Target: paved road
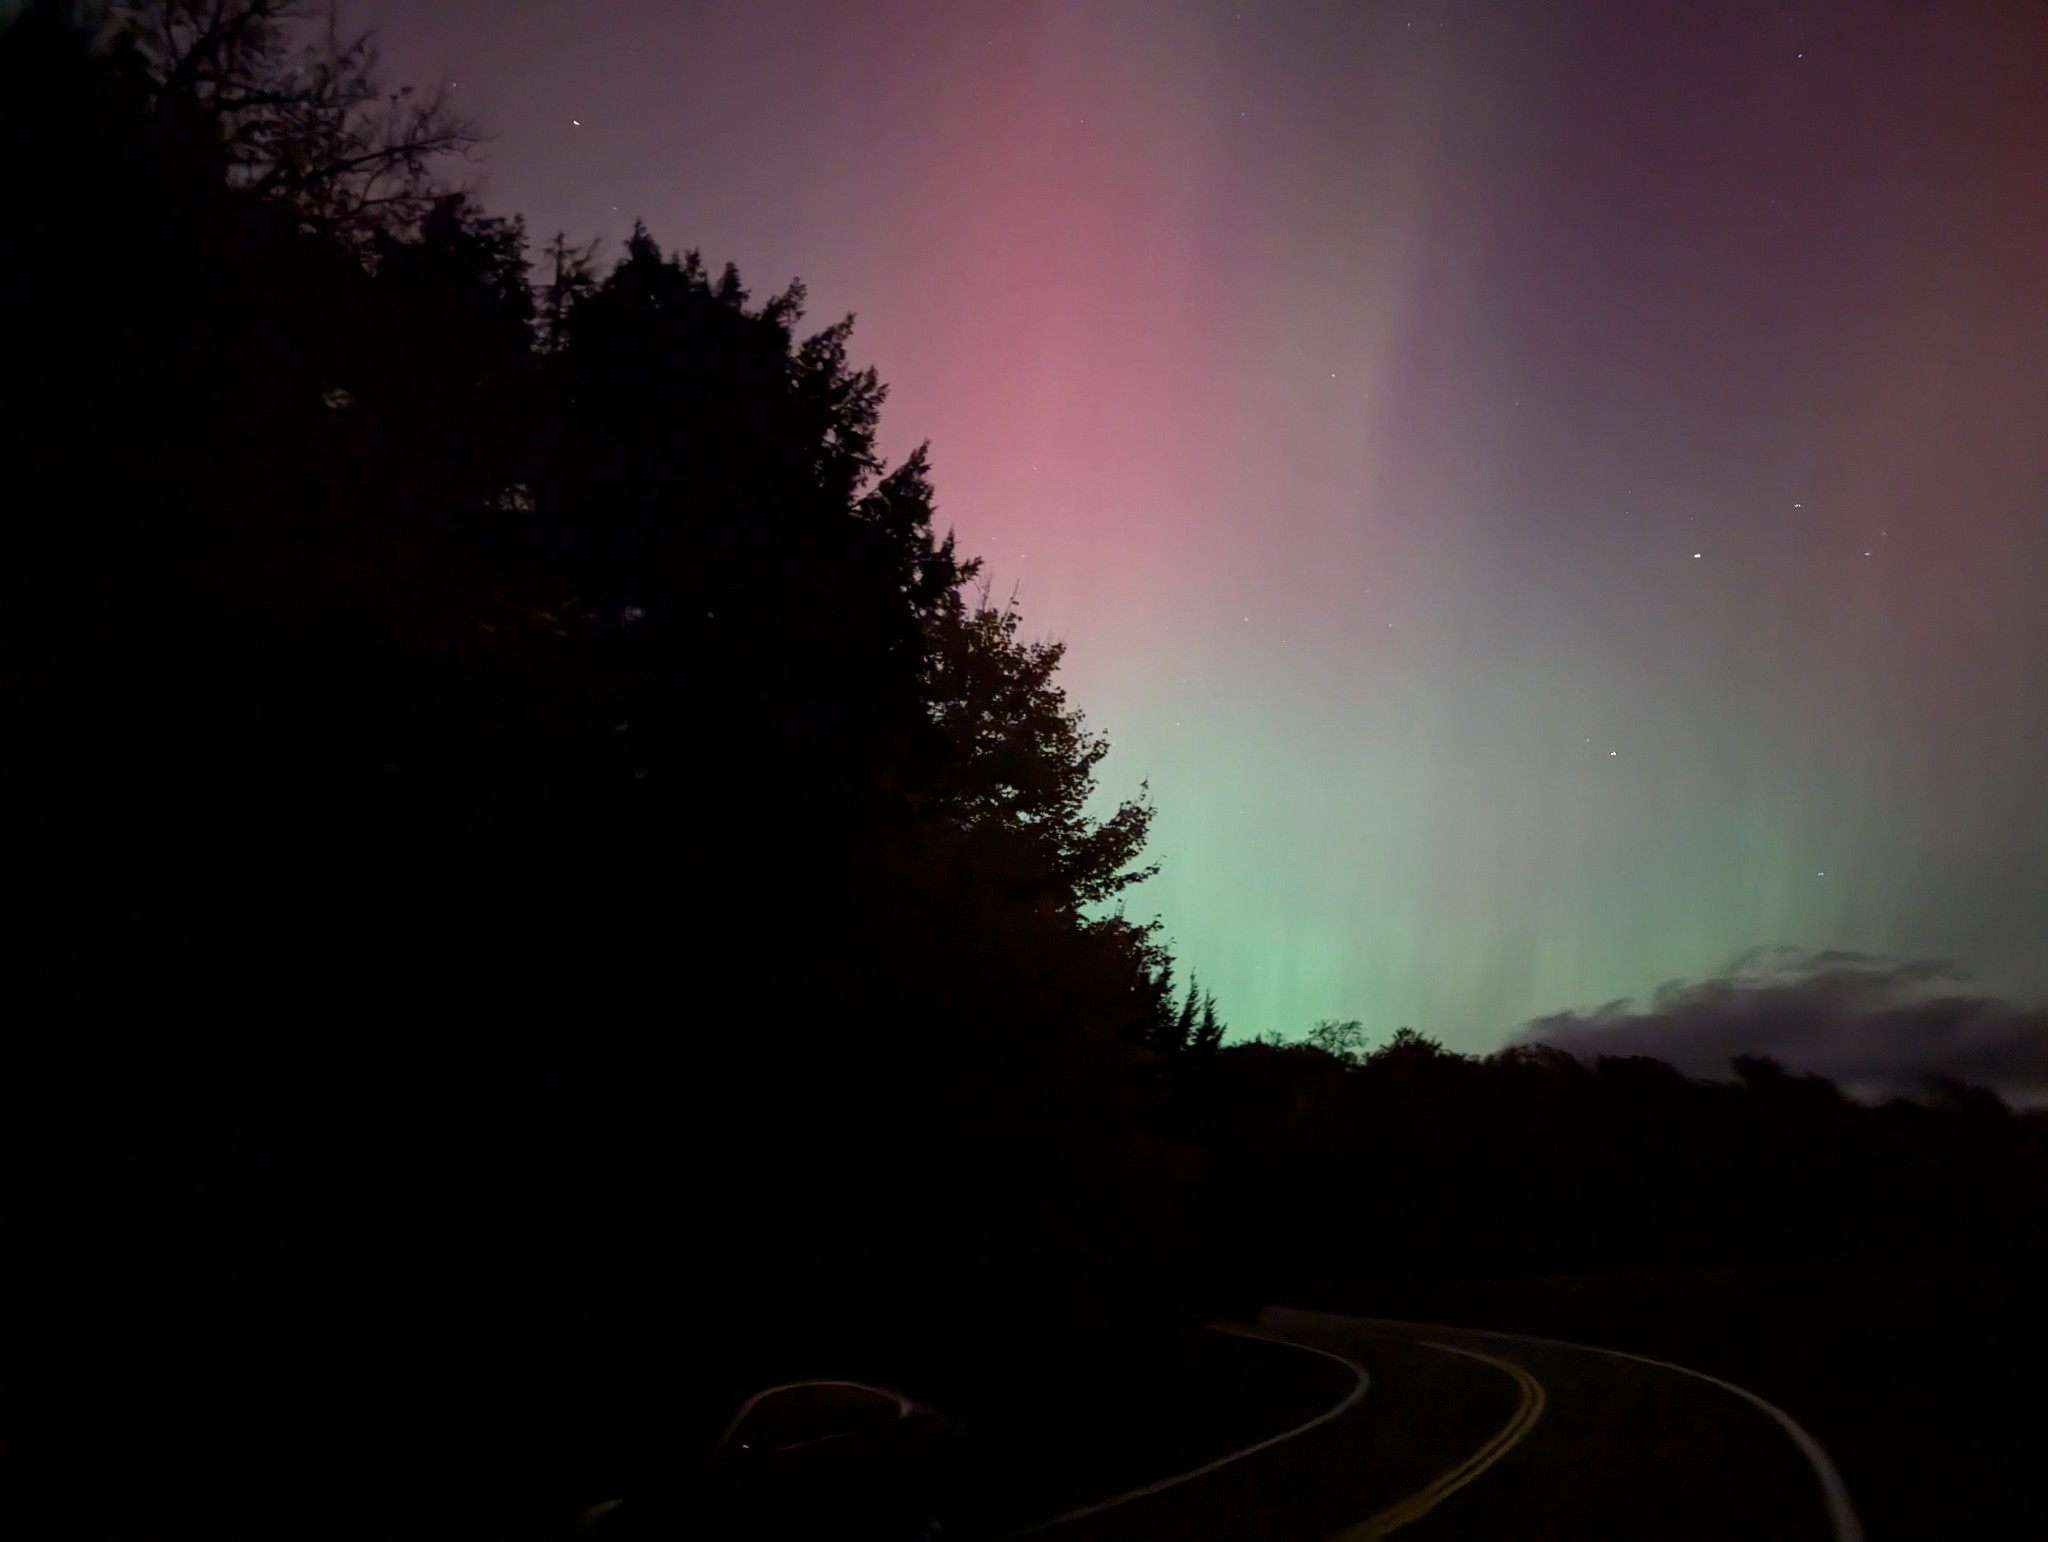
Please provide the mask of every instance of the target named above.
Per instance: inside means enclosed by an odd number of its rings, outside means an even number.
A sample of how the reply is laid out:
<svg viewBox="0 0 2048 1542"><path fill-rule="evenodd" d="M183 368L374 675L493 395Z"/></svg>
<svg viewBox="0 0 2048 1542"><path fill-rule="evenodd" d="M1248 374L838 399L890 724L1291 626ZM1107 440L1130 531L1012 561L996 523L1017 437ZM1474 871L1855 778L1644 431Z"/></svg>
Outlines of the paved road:
<svg viewBox="0 0 2048 1542"><path fill-rule="evenodd" d="M1416 1542L1470 1542L1499 1538L1585 1542L1861 1542L1844 1495L1830 1505L1826 1456L1801 1445L1804 1435L1740 1393L1672 1368L1548 1341L1276 1311L1261 1322L1267 1335L1343 1356L1370 1372L1370 1392L1340 1415L1215 1470L1040 1533L1056 1542L1250 1542L1363 1542L1397 1533Z"/></svg>

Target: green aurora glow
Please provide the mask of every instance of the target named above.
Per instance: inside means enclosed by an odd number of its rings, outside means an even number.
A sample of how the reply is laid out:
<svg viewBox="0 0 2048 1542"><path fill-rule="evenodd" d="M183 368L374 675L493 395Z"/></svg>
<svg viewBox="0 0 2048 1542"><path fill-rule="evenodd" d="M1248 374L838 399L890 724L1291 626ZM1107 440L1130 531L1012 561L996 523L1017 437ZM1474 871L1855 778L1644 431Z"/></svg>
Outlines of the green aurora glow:
<svg viewBox="0 0 2048 1542"><path fill-rule="evenodd" d="M1240 1034L1359 1016L1376 1035L1404 1023L1483 1049L1535 1014L1642 993L1766 944L1956 957L1995 989L2048 993L2048 178L2048 14L2024 6L1838 7L1033 5L844 7L494 6L488 29L455 0L358 5L384 31L394 72L429 77L449 59L463 99L498 131L488 190L539 230L623 234L639 214L662 240L737 260L758 294L803 274L821 319L858 309L857 347L894 387L885 425L895 454L930 436L945 514L1036 625L1069 641L1068 688L1115 744L1109 795L1151 779L1164 873L1140 893Z"/></svg>

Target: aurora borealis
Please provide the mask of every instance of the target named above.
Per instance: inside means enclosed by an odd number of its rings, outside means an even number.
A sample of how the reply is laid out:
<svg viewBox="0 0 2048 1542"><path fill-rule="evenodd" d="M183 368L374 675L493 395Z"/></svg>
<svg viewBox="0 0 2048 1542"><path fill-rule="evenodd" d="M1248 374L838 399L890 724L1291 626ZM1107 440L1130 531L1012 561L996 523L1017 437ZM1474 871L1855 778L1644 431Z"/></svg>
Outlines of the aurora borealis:
<svg viewBox="0 0 2048 1542"><path fill-rule="evenodd" d="M1409 1023L1459 1048L1492 1048L1524 1020L1710 974L1756 946L1953 958L1995 991L2048 994L2048 11L2016 6L1229 4L668 5L657 0L358 0L395 81L447 77L495 141L480 174L487 202L545 235L624 237L637 215L663 243L735 261L758 297L802 276L818 323L858 312L854 349L892 386L884 433L894 456L930 438L943 513L1036 630L1066 638L1068 691L1113 742L1105 795L1151 782L1161 875L1137 893L1241 1034L1357 1016L1375 1037Z"/></svg>

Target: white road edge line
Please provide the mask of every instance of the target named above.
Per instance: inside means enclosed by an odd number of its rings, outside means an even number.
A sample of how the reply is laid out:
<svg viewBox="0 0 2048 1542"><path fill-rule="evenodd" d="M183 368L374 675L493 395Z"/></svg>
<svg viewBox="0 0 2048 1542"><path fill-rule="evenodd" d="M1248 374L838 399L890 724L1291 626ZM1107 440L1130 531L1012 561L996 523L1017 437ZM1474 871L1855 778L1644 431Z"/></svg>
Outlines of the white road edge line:
<svg viewBox="0 0 2048 1542"><path fill-rule="evenodd" d="M1529 1335L1382 1319L1338 1318L1345 1321L1406 1329L1460 1334L1550 1346L1630 1360L1704 1381L1749 1402L1777 1422L1806 1458L1819 1482L1836 1542L1864 1542L1864 1533L1841 1477L1823 1447L1785 1411L1750 1390L1701 1371L1638 1353ZM1327 1316L1319 1313L1302 1313L1307 1316Z"/></svg>
<svg viewBox="0 0 2048 1542"><path fill-rule="evenodd" d="M1214 1325L1212 1330L1322 1356L1343 1365L1355 1378L1354 1385L1336 1404L1308 1421L1190 1470L1063 1513L1005 1534L1002 1542L1043 1532L1150 1496L1201 1477L1271 1447L1297 1437L1344 1414L1361 1401L1369 1387L1369 1374L1364 1367L1343 1356L1315 1347L1232 1326Z"/></svg>

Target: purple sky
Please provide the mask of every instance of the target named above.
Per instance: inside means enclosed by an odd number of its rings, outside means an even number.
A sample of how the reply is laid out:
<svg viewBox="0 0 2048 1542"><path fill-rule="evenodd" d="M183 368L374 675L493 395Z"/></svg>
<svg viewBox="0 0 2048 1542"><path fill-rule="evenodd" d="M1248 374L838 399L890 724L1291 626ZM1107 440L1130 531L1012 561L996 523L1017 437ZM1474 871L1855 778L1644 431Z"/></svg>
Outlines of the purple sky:
<svg viewBox="0 0 2048 1542"><path fill-rule="evenodd" d="M1069 690L1114 742L1107 792L1151 778L1163 875L1140 892L1241 1033L1360 1016L1375 1035L1407 1022L1464 1049L1495 1046L1525 1019L1707 975L1757 945L1955 958L1992 990L2048 996L2048 9L2015 5L681 4L650 0L354 0L397 81L446 78L496 139L480 172L488 202L546 234L622 238L638 215L664 244L736 261L757 296L804 277L819 324L857 310L855 350L892 384L885 439L895 454L931 438L943 512L1038 629L1067 639Z"/></svg>

